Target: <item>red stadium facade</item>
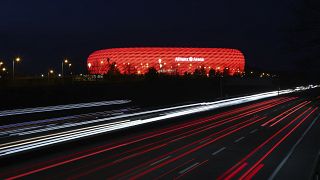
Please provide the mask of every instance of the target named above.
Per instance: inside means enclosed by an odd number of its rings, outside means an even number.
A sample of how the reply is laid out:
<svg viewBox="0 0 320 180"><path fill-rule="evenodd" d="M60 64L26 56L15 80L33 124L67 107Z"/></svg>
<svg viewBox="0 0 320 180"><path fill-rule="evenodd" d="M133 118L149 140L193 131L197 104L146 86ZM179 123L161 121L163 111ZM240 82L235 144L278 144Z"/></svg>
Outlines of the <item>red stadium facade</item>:
<svg viewBox="0 0 320 180"><path fill-rule="evenodd" d="M106 74L111 66L112 63L123 74L145 74L149 68L154 67L159 73L176 74L182 75L185 73L193 73L198 68L202 68L208 73L210 69L214 69L217 72L227 69L229 74L233 74L237 72L243 72L245 65L245 59L243 54L239 50L223 48L155 48L150 47L146 48L115 48L96 51L91 54L87 60L88 70L90 74Z"/></svg>

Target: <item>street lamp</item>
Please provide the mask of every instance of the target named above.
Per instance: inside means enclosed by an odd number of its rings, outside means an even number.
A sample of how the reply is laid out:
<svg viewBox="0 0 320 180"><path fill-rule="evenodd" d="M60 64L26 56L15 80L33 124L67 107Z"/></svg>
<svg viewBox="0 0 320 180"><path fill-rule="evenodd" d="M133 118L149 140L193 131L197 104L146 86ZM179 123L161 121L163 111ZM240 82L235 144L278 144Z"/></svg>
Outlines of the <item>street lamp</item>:
<svg viewBox="0 0 320 180"><path fill-rule="evenodd" d="M53 70L49 70L48 73L48 80L51 73L52 74L55 72Z"/></svg>
<svg viewBox="0 0 320 180"><path fill-rule="evenodd" d="M21 59L20 57L16 57L13 61L13 81L15 78L15 62L18 63L22 60Z"/></svg>
<svg viewBox="0 0 320 180"><path fill-rule="evenodd" d="M92 65L93 64L89 63L87 64L88 68L88 69L89 74L92 66Z"/></svg>
<svg viewBox="0 0 320 180"><path fill-rule="evenodd" d="M4 63L1 61L0 62L0 69L1 67ZM6 68L2 68L2 69L3 72L6 70L3 70L4 69Z"/></svg>
<svg viewBox="0 0 320 180"><path fill-rule="evenodd" d="M62 70L61 71L61 75L63 78L64 74L64 64L68 64L69 62L68 58L67 60L66 58L63 62L62 60L61 66ZM70 68L71 64L71 62L69 65Z"/></svg>

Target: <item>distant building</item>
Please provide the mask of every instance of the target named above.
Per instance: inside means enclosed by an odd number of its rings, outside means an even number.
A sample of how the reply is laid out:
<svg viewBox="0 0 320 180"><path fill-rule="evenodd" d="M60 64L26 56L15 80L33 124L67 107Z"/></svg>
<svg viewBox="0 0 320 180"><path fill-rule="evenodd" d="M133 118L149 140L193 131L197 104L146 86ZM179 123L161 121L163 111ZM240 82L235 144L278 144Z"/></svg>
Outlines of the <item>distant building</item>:
<svg viewBox="0 0 320 180"><path fill-rule="evenodd" d="M182 75L185 73L193 73L198 68L204 69L208 73L210 69L214 69L217 72L222 72L227 69L229 74L231 75L235 73L244 71L245 63L244 55L238 50L225 48L173 48L151 47L143 47L139 48L116 48L94 51L89 57L87 62L89 74L107 74L111 64L117 67L122 74L145 74L151 67L155 68L158 72L170 74L177 74Z"/></svg>

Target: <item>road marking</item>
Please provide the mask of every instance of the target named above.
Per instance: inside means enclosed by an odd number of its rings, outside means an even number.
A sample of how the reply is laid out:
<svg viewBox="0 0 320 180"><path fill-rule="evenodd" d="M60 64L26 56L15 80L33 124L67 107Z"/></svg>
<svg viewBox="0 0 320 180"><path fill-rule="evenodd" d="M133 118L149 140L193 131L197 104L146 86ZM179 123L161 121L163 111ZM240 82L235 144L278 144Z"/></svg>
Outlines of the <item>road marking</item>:
<svg viewBox="0 0 320 180"><path fill-rule="evenodd" d="M135 154L130 155L117 160L113 161L114 163L121 162L123 160L128 159L132 157L133 157L139 153L135 153Z"/></svg>
<svg viewBox="0 0 320 180"><path fill-rule="evenodd" d="M194 164L179 172L179 174L182 174L188 171L192 168L198 165L200 163L198 162L196 163L194 163Z"/></svg>
<svg viewBox="0 0 320 180"><path fill-rule="evenodd" d="M204 144L202 143L206 142L212 138L208 138L208 139L202 141L198 144Z"/></svg>
<svg viewBox="0 0 320 180"><path fill-rule="evenodd" d="M234 143L237 143L244 139L246 137L241 136L243 137L241 137L234 141Z"/></svg>
<svg viewBox="0 0 320 180"><path fill-rule="evenodd" d="M252 134L258 131L258 129L253 129L255 130L250 131L250 134Z"/></svg>
<svg viewBox="0 0 320 180"><path fill-rule="evenodd" d="M167 159L171 158L171 156L168 156L155 162L149 165L152 166L161 162Z"/></svg>
<svg viewBox="0 0 320 180"><path fill-rule="evenodd" d="M286 162L292 154L296 148L298 146L305 136L310 130L317 120L319 119L320 115L320 113L312 122L304 132L299 139L294 145L286 156L282 161L277 167L270 177L269 176L268 180L271 180L275 178L275 177Z"/></svg>
<svg viewBox="0 0 320 180"><path fill-rule="evenodd" d="M222 147L222 148L218 150L213 153L212 152L212 156L214 156L223 151L227 148L226 147Z"/></svg>
<svg viewBox="0 0 320 180"><path fill-rule="evenodd" d="M114 113L110 115L121 115L125 113L121 112L118 112L120 113Z"/></svg>

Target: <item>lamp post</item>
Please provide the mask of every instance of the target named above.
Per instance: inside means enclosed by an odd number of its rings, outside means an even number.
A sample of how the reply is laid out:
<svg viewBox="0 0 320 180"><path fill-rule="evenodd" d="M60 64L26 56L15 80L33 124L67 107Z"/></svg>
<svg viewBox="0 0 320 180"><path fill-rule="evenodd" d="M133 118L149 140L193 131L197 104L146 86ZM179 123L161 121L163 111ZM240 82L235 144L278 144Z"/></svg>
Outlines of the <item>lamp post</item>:
<svg viewBox="0 0 320 180"><path fill-rule="evenodd" d="M70 61L67 59L66 59L65 60L61 62L61 69L62 67L61 72L61 76L64 77L64 64L66 64Z"/></svg>
<svg viewBox="0 0 320 180"><path fill-rule="evenodd" d="M0 69L4 63L2 62L4 61L0 61ZM5 68L2 68L2 71L5 72ZM4 70L3 71L3 69L4 69Z"/></svg>
<svg viewBox="0 0 320 180"><path fill-rule="evenodd" d="M13 81L15 78L15 62L19 63L21 60L21 58L20 57L16 57L13 61Z"/></svg>
<svg viewBox="0 0 320 180"><path fill-rule="evenodd" d="M54 72L52 69L48 71L48 81L51 73L52 75Z"/></svg>

